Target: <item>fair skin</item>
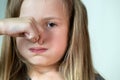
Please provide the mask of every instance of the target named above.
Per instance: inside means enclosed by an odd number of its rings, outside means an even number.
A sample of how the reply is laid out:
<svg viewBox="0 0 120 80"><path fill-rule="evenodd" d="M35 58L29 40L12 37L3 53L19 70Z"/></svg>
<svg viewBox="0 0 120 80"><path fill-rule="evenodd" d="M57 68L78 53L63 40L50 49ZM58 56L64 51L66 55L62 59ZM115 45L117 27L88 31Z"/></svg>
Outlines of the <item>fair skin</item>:
<svg viewBox="0 0 120 80"><path fill-rule="evenodd" d="M39 38L39 33L38 29L37 29L35 24L33 24L34 20L32 17L25 17L23 18L8 18L0 20L0 35L8 35L14 37L23 37L32 42L36 42Z"/></svg>
<svg viewBox="0 0 120 80"><path fill-rule="evenodd" d="M58 62L63 56L65 52L67 45L68 37L68 33L69 19L67 11L64 5L63 4L62 0L24 0L22 5L21 8L20 14L20 18L8 19L7 19L2 22L1 20L0 23L0 28L1 28L0 34L4 34L12 36L17 38L16 39L17 47L19 51L21 56L26 60L28 64L27 63L28 70L28 74L32 80L64 80L60 73L58 71ZM3 30L3 26L2 29L1 26L6 25L11 29L4 27ZM23 36L23 32L25 36L24 38ZM10 26L7 25L12 25ZM25 34L27 33L28 35ZM17 29L16 27L17 25ZM22 36L21 34L22 32ZM39 38L38 36L39 34Z"/></svg>

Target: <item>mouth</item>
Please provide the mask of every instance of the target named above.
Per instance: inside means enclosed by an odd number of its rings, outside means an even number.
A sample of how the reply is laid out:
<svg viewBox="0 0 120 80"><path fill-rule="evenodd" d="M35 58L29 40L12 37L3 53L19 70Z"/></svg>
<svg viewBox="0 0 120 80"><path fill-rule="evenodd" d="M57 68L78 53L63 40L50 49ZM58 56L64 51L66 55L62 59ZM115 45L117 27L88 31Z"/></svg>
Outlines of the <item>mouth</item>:
<svg viewBox="0 0 120 80"><path fill-rule="evenodd" d="M33 48L29 48L30 51L36 54L41 54L47 51L49 49L40 47L35 47Z"/></svg>

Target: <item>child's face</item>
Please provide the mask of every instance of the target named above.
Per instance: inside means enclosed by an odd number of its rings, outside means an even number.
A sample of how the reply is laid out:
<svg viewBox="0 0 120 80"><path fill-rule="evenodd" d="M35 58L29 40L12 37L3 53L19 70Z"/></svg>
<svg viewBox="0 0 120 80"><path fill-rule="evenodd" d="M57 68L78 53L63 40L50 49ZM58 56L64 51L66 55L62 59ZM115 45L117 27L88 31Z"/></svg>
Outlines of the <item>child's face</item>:
<svg viewBox="0 0 120 80"><path fill-rule="evenodd" d="M16 38L17 43L17 47L21 55L31 64L35 65L46 66L54 64L60 60L64 54L66 49L67 45L68 34L69 18L67 14L68 14L66 10L65 6L63 6L62 0L24 0L24 1L21 8L20 17L24 17L29 16L33 17L36 21L40 28L42 28L43 31L41 33L39 42L41 42L41 44L35 43L33 43L24 38L19 38L21 37Z"/></svg>

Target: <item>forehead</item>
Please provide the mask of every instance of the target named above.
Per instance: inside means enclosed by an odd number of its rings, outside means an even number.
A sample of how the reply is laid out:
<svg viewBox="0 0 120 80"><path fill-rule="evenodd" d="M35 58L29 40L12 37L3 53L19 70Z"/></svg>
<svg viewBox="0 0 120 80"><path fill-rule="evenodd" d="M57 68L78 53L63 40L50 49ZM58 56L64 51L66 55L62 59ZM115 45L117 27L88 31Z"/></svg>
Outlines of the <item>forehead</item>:
<svg viewBox="0 0 120 80"><path fill-rule="evenodd" d="M34 14L34 17L38 18L39 15L39 17L50 16L61 16L65 17L69 15L68 14L66 8L64 4L64 1L62 0L24 0L22 6L21 7L20 16L33 16Z"/></svg>

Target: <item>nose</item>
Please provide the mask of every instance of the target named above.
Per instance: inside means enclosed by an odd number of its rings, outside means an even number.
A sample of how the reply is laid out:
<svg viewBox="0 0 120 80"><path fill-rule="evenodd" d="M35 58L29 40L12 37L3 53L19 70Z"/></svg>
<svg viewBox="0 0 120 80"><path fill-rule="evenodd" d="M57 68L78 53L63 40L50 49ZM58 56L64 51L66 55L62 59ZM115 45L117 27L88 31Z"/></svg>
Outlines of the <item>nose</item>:
<svg viewBox="0 0 120 80"><path fill-rule="evenodd" d="M42 35L41 37L41 33L38 40L38 44L42 45L43 44L44 44L45 39L44 39Z"/></svg>
<svg viewBox="0 0 120 80"><path fill-rule="evenodd" d="M45 40L45 32L44 27L43 27L39 24L37 22L37 26L39 33L38 32L39 38L37 42L41 45L44 44Z"/></svg>

